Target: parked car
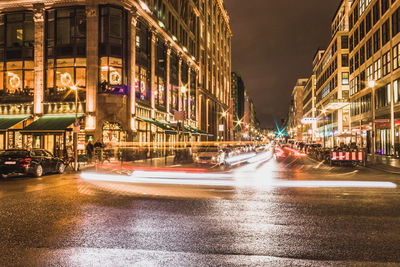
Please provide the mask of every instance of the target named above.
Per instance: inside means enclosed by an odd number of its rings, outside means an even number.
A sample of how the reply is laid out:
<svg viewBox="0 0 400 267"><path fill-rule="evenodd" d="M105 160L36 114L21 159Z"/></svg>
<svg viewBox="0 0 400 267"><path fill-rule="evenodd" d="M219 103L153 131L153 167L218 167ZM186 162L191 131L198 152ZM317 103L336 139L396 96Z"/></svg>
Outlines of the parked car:
<svg viewBox="0 0 400 267"><path fill-rule="evenodd" d="M65 170L65 163L60 159L54 156L49 152L45 150L41 149L26 150L18 149L9 149L0 154L0 173L3 178L10 174L18 174L31 175L36 177L40 177L44 174L51 173L58 173L62 174Z"/></svg>
<svg viewBox="0 0 400 267"><path fill-rule="evenodd" d="M199 147L194 155L194 162L200 164L211 164L220 165L224 163L225 159L225 152L222 150L217 147L219 146L206 146L204 147Z"/></svg>

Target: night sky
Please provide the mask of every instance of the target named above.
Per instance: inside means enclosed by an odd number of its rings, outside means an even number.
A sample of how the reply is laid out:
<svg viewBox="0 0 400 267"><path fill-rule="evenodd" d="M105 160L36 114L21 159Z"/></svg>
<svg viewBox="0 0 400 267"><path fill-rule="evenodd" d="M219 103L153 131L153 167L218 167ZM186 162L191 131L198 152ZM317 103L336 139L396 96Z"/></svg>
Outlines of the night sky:
<svg viewBox="0 0 400 267"><path fill-rule="evenodd" d="M307 78L311 74L313 56L319 47L325 48L328 44L330 37L330 23L341 0L251 0L247 1L239 0L225 0L224 3L231 19L231 28L233 33L232 46L232 70L241 74L246 87L256 106L257 116L263 127L273 127L274 118L279 121L286 117L289 107L290 95L297 79L303 77Z"/></svg>

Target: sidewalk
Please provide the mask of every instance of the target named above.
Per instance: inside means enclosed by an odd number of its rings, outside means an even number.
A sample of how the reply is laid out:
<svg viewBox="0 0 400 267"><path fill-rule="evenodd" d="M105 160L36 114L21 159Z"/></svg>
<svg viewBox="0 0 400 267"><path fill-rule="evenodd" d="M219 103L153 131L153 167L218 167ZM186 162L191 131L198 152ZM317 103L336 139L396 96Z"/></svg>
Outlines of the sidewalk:
<svg viewBox="0 0 400 267"><path fill-rule="evenodd" d="M383 171L394 174L400 174L400 159L389 156L387 156L375 155L375 162L373 162L372 155L368 155L367 167L378 170Z"/></svg>

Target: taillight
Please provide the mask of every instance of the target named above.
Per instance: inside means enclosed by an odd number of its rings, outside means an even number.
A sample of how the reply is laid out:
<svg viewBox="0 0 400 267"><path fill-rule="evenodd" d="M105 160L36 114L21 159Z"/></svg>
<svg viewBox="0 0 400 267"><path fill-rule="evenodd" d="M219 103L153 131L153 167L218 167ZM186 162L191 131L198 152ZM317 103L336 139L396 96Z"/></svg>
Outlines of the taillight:
<svg viewBox="0 0 400 267"><path fill-rule="evenodd" d="M30 158L26 158L24 159L20 159L19 162L25 165L29 164L30 163L32 159Z"/></svg>

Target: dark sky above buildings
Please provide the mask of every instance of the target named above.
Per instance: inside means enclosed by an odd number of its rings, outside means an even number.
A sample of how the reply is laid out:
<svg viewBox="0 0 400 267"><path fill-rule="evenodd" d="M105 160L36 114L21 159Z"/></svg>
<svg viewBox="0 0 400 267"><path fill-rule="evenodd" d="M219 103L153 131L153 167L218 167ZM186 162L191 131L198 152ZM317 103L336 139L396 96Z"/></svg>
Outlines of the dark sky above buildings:
<svg viewBox="0 0 400 267"><path fill-rule="evenodd" d="M232 70L242 75L246 88L256 104L257 116L264 128L273 126L274 119L279 120L285 118L289 109L290 95L297 79L303 77L307 78L311 74L313 56L319 47L325 48L328 44L330 37L330 23L341 0L225 0L224 3L231 19L231 28L233 33L232 46Z"/></svg>

